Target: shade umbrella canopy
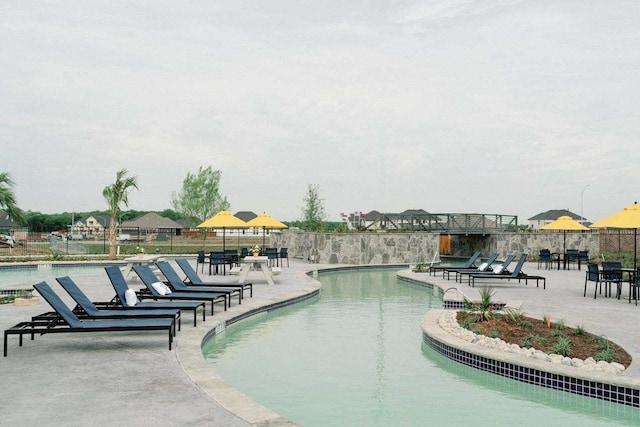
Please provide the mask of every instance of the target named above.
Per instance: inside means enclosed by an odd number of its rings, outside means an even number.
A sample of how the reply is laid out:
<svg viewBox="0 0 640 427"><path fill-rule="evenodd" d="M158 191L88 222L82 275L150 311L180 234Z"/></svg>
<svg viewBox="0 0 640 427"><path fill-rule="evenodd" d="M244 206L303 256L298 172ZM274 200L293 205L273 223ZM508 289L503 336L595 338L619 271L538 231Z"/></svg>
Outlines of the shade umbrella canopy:
<svg viewBox="0 0 640 427"><path fill-rule="evenodd" d="M262 213L246 223L247 226L253 228L263 228L263 247L265 244L265 229L282 229L287 228L287 225L270 216L270 215L266 213Z"/></svg>
<svg viewBox="0 0 640 427"><path fill-rule="evenodd" d="M199 228L223 228L223 250L226 250L226 228L248 228L249 226L246 222L230 213L229 211L220 211L213 216L203 222L196 227Z"/></svg>
<svg viewBox="0 0 640 427"><path fill-rule="evenodd" d="M637 202L626 207L622 210L608 216L596 222L591 225L592 228L615 228L634 229L634 269L638 268L636 260L637 256L637 229L640 228L640 206Z"/></svg>
<svg viewBox="0 0 640 427"><path fill-rule="evenodd" d="M545 230L570 231L584 231L589 230L589 228L581 224L570 217L570 216L565 215L559 217L555 220L550 223L539 228Z"/></svg>
<svg viewBox="0 0 640 427"><path fill-rule="evenodd" d="M563 231L563 249L566 253L566 231L585 231L590 229L587 227L572 219L570 216L565 215L559 217L555 220L550 223L539 228L542 230L548 231L550 230L559 231Z"/></svg>

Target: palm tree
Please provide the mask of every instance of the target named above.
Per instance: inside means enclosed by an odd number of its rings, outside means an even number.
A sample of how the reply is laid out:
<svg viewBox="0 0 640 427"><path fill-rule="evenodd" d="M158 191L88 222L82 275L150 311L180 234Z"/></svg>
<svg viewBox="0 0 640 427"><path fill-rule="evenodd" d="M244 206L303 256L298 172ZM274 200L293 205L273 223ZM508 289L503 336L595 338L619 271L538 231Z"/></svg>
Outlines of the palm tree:
<svg viewBox="0 0 640 427"><path fill-rule="evenodd" d="M116 260L116 232L117 220L121 203L128 207L128 195L132 188L138 189L137 184L137 178L134 176L128 176L128 169L123 169L117 172L116 181L103 189L103 196L109 205L111 218L110 220L108 237L109 243L109 259Z"/></svg>
<svg viewBox="0 0 640 427"><path fill-rule="evenodd" d="M2 172L0 175L0 208L6 212L13 221L23 223L24 219L22 210L17 205L15 195L13 189L14 183L8 172Z"/></svg>

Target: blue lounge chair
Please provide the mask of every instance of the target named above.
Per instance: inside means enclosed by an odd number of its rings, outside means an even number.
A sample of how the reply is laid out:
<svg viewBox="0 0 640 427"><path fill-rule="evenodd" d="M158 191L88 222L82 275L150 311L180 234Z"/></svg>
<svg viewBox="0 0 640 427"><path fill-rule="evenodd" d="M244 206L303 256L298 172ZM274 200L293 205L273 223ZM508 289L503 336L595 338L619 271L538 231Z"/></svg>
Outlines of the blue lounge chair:
<svg viewBox="0 0 640 427"><path fill-rule="evenodd" d="M526 286L529 280L536 280L536 286L539 287L539 281L543 281L543 288L546 289L546 278L541 276L529 275L521 271L523 265L526 260L527 254L523 253L520 258L513 271L508 274L503 274L481 273L469 275L469 279L473 287L475 287L475 281L485 279L494 280L507 280L516 279L519 283L524 280Z"/></svg>
<svg viewBox="0 0 640 427"><path fill-rule="evenodd" d="M474 268L475 262L479 257L481 253L480 251L476 251L465 263L464 265L458 268ZM448 265L431 265L429 271L430 275L435 275L436 272L448 268L455 268L454 266Z"/></svg>
<svg viewBox="0 0 640 427"><path fill-rule="evenodd" d="M160 309L150 310L130 308L131 309L99 309L82 291L70 277L64 276L55 279L77 304L74 313L85 318L111 318L115 319L132 318L174 318L180 330L181 320L180 309Z"/></svg>
<svg viewBox="0 0 640 427"><path fill-rule="evenodd" d="M28 334L34 339L35 334L66 333L106 332L127 331L168 331L169 351L172 347L174 326L174 319L98 319L80 319L59 297L45 281L33 286L39 293L61 317L65 322L52 325L46 321L38 321L22 322L4 331L4 356L7 357L7 347L8 335L19 335L19 345L22 347L23 335Z"/></svg>
<svg viewBox="0 0 640 427"><path fill-rule="evenodd" d="M233 287L231 288L240 287L243 291L243 298L244 296L244 290L250 290L250 297L252 297L252 283L224 282L207 282L203 281L192 267L188 260L183 258L174 260L183 271L187 278L182 281L188 286L193 285L193 286L220 287Z"/></svg>
<svg viewBox="0 0 640 427"><path fill-rule="evenodd" d="M471 273L477 273L489 271L493 271L491 265L495 262L498 257L498 253L494 252L483 262L479 266L475 268L454 267L450 267L443 269L443 278L449 279L451 272L455 273L455 279L457 283L459 274L464 272Z"/></svg>
<svg viewBox="0 0 640 427"><path fill-rule="evenodd" d="M118 307L125 309L147 310L168 309L178 309L182 311L193 311L193 321L195 327L197 323L197 310L202 307L202 320L206 322L206 317L205 302L199 301L141 301L137 303L132 308L126 305L125 293L129 288L122 272L118 266L106 266L105 270L117 295L109 302L105 304L100 304L96 303L96 305L109 308Z"/></svg>
<svg viewBox="0 0 640 427"><path fill-rule="evenodd" d="M214 315L214 305L217 303L223 303L225 312L227 308L228 292L172 292L169 294L163 295L156 290L153 285L158 279L148 265L139 265L132 268L140 278L145 286L147 291L138 292L138 297L142 299L149 298L156 300L168 300L166 301L176 300L209 301L211 305L211 315Z"/></svg>
<svg viewBox="0 0 640 427"><path fill-rule="evenodd" d="M509 254L502 263L494 267L490 267L483 271L473 271L475 270L460 271L456 272L456 282L460 277L460 283L462 283L464 276L469 276L475 274L480 274L484 273L489 274L508 274L512 273L508 270L508 266L512 263L515 258L515 255Z"/></svg>
<svg viewBox="0 0 640 427"><path fill-rule="evenodd" d="M235 294L238 294L238 302L240 305L243 297L243 289L241 285L233 287L215 287L215 288L204 286L188 286L182 281L180 277L167 261L161 261L156 263L158 268L168 281L168 285L176 291L187 292L209 292L213 291L218 292L229 292L229 298Z"/></svg>

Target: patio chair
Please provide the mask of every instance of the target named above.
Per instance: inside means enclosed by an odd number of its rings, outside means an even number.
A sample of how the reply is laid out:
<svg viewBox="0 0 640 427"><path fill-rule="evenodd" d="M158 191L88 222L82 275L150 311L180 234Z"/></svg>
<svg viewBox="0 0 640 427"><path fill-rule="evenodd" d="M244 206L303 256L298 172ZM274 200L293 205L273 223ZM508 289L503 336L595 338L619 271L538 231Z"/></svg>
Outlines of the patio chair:
<svg viewBox="0 0 640 427"><path fill-rule="evenodd" d="M578 257L579 251L576 249L567 249L565 252L565 259L566 269L570 269L570 267L572 263L577 266L579 258Z"/></svg>
<svg viewBox="0 0 640 427"><path fill-rule="evenodd" d="M639 296L638 294L640 291L640 267L638 267L635 272L635 276L629 283L629 302L632 302L631 301L632 296L635 301L635 305L637 306Z"/></svg>
<svg viewBox="0 0 640 427"><path fill-rule="evenodd" d="M278 255L277 248L265 248L265 255L267 256L268 260L268 266L273 268L274 264L279 267L278 259Z"/></svg>
<svg viewBox="0 0 640 427"><path fill-rule="evenodd" d="M473 268L477 259L478 259L481 253L480 251L476 251L465 263L464 265L458 268ZM429 271L430 275L434 275L437 271L441 271L447 268L455 268L454 266L448 265L431 265Z"/></svg>
<svg viewBox="0 0 640 427"><path fill-rule="evenodd" d="M449 279L450 273L454 272L456 281L458 280L459 273L464 272L480 272L491 271L491 265L497 258L499 254L496 252L494 252L483 262L476 268L452 267L447 267L442 270L443 274L443 278Z"/></svg>
<svg viewBox="0 0 640 427"><path fill-rule="evenodd" d="M585 276L585 280L584 291L583 296L586 297L586 294L588 282L595 282L594 299L596 299L598 292L598 287L601 294L602 288L602 283L600 279L601 273L597 264L593 263L587 263L587 270ZM610 289L610 283L609 283L605 285L605 297L607 293L607 285L608 285Z"/></svg>
<svg viewBox="0 0 640 427"><path fill-rule="evenodd" d="M588 250L583 250L585 251L579 251L578 254L578 268L580 271L582 263L587 264L588 264L589 261Z"/></svg>
<svg viewBox="0 0 640 427"><path fill-rule="evenodd" d="M198 251L196 263L196 272L200 264L202 265L201 270L202 273L204 270L204 266L206 262L206 258L205 253L203 250L199 250L201 251Z"/></svg>
<svg viewBox="0 0 640 427"><path fill-rule="evenodd" d="M539 287L539 281L543 281L543 289L546 289L546 278L542 276L530 275L527 274L522 271L522 267L526 260L527 254L523 253L520 258L513 271L509 274L501 274L481 273L469 275L469 279L473 287L475 287L475 281L478 280L488 279L493 280L507 280L516 279L519 283L524 280L526 286L529 280L536 280L536 286Z"/></svg>
<svg viewBox="0 0 640 427"><path fill-rule="evenodd" d="M9 335L19 335L19 345L22 346L23 340L23 335L28 334L34 339L35 334L68 333L135 331L168 331L169 350L171 351L175 327L173 318L151 319L80 319L44 281L33 286L38 292L60 316L65 322L52 325L46 321L38 321L22 322L4 331L4 357L7 357L7 343Z"/></svg>
<svg viewBox="0 0 640 427"><path fill-rule="evenodd" d="M226 261L224 252L210 252L209 263L209 275L211 275L214 268L215 270L215 274L219 274L219 267L222 265L223 275L226 275Z"/></svg>
<svg viewBox="0 0 640 427"><path fill-rule="evenodd" d="M287 267L289 267L288 249L286 247L282 247L281 249L280 247L279 259L282 260L286 259L287 261ZM282 263L283 263L283 261L279 261Z"/></svg>
<svg viewBox="0 0 640 427"><path fill-rule="evenodd" d="M145 286L147 291L141 291L137 293L138 297L142 299L150 298L156 300L174 300L209 301L211 305L211 315L214 315L214 304L223 302L224 306L224 310L227 310L228 292L181 292L177 291L162 295L154 286L155 283L160 282L148 265L140 265L132 267Z"/></svg>
<svg viewBox="0 0 640 427"><path fill-rule="evenodd" d="M115 297L110 301L106 303L95 303L99 308L104 307L112 308L115 307L121 307L124 309L148 310L167 309L177 309L183 311L193 311L193 325L197 326L197 310L202 307L202 320L206 322L206 317L205 302L199 301L137 301L133 307L126 304L126 298L125 294L129 287L119 267L114 265L105 267L106 272L113 287L116 293Z"/></svg>
<svg viewBox="0 0 640 427"><path fill-rule="evenodd" d="M231 298L236 293L238 297L238 302L240 305L243 297L243 288L241 284L233 287L216 287L216 288L201 286L187 286L181 279L177 273L167 261L161 261L155 264L167 280L168 285L175 291L186 292L209 292L213 291L227 294L230 302Z"/></svg>
<svg viewBox="0 0 640 427"><path fill-rule="evenodd" d="M133 309L100 309L95 305L69 276L55 278L56 280L78 305L73 310L79 317L86 318L110 318L114 319L133 318L171 318L175 319L179 331L181 325L180 310L176 309L157 309L153 310Z"/></svg>
<svg viewBox="0 0 640 427"><path fill-rule="evenodd" d="M552 263L551 252L549 249L541 249L539 253L538 264L538 271L542 265L546 270L550 269Z"/></svg>
<svg viewBox="0 0 640 427"><path fill-rule="evenodd" d="M611 296L611 284L616 284L616 298L620 299L622 283L621 262L613 261L602 261L602 270L600 274L600 281L608 287L609 291L609 296ZM605 295L606 297L606 290Z"/></svg>
<svg viewBox="0 0 640 427"><path fill-rule="evenodd" d="M243 299L244 297L244 291L248 289L252 298L253 292L252 283L247 282L243 283L233 282L205 282L200 278L187 259L181 258L175 259L176 264L180 267L186 276L187 277L183 280L188 286L192 285L201 287L204 286L213 288L218 287L239 287L243 289Z"/></svg>

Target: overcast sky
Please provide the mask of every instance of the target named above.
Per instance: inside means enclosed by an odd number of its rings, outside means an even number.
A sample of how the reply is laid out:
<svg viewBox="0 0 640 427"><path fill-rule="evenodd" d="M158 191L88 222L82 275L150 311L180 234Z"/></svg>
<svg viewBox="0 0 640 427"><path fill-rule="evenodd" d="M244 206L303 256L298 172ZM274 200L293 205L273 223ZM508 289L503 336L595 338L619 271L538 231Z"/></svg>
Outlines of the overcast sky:
<svg viewBox="0 0 640 427"><path fill-rule="evenodd" d="M138 178L139 190L130 194L131 209L158 210L170 208L171 192L180 190L185 174L210 165L222 171L221 190L231 204L231 211L267 212L284 221L299 219L308 184L318 184L329 220L339 220L341 212L425 210L434 213L457 212L517 215L520 223L548 209L569 209L593 222L640 199L640 1L606 1L336 0L172 1L48 1L4 0L0 4L0 170L12 174L20 208L49 213L107 209L101 190L115 180L116 171L125 167Z"/></svg>

